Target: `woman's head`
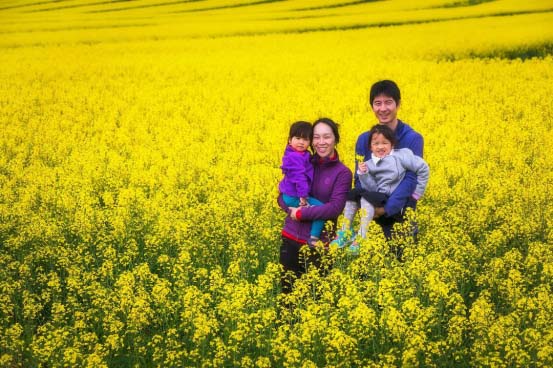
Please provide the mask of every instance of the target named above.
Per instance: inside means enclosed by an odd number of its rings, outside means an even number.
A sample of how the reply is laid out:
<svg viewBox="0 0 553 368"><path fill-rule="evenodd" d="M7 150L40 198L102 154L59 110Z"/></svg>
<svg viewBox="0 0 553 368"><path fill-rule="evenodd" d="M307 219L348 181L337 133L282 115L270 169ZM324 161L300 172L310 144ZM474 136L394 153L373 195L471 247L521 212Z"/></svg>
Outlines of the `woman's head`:
<svg viewBox="0 0 553 368"><path fill-rule="evenodd" d="M338 124L332 120L328 118L321 118L314 122L313 127L313 138L312 145L315 151L320 157L325 158L330 157L334 154L336 145L340 139L338 128Z"/></svg>
<svg viewBox="0 0 553 368"><path fill-rule="evenodd" d="M292 146L295 150L300 151L305 151L309 146L311 142L313 134L313 127L310 122L301 121L297 121L291 125L288 138L288 144Z"/></svg>
<svg viewBox="0 0 553 368"><path fill-rule="evenodd" d="M392 129L386 125L381 124L377 124L371 128L370 133L370 150L375 156L380 158L384 157L389 154L395 145L397 141L394 133Z"/></svg>

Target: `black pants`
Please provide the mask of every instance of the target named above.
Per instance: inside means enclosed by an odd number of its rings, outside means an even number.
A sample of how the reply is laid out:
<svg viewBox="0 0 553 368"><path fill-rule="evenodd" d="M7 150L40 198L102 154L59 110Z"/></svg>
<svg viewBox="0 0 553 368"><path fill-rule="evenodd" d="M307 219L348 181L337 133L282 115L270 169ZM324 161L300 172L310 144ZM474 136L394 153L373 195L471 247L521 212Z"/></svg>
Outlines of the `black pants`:
<svg viewBox="0 0 553 368"><path fill-rule="evenodd" d="M384 207L388 198L387 194L371 191L366 190L360 187L354 187L348 192L347 199L349 201L355 201L359 204L361 198L363 198L376 207ZM390 217L382 216L375 219L375 222L379 224L382 228L385 236L388 240L391 239L391 231L394 223L403 221L402 220L403 215Z"/></svg>
<svg viewBox="0 0 553 368"><path fill-rule="evenodd" d="M363 198L376 207L382 207L386 204L388 197L386 194L378 192L370 191L364 189L359 187L355 187L349 191L347 196L347 200L351 201L355 201L359 203L360 199Z"/></svg>
<svg viewBox="0 0 553 368"><path fill-rule="evenodd" d="M409 208L415 209L416 201L410 198L407 204L400 213L390 217L386 216L382 216L374 220L382 227L385 236L388 240L392 238L393 234L392 230L395 223L403 223L405 220L405 211ZM413 222L412 225L411 235L416 239L416 235L418 232L418 228L416 222ZM409 234L401 234L401 236L405 236Z"/></svg>
<svg viewBox="0 0 553 368"><path fill-rule="evenodd" d="M320 269L321 263L321 254L320 250L307 247L304 244L300 243L282 236L282 243L280 249L280 263L283 267L283 272L281 276L281 289L283 293L289 293L292 289L295 280L307 271L311 266ZM299 250L303 247L306 247L305 249Z"/></svg>
<svg viewBox="0 0 553 368"><path fill-rule="evenodd" d="M405 222L405 211L409 208L415 209L416 205L416 201L414 199L410 198L405 206L400 213L392 216L381 216L373 220L381 226L381 227L386 239L389 241L395 236L405 237L406 236L412 236L415 242L417 242L418 227L415 221L412 221L411 226L411 230L405 234L394 234L393 230L394 224ZM387 201L388 196L382 193L368 191L362 188L354 188L348 193L347 200L356 201L359 203L360 199L363 198L376 207L384 207ZM400 260L402 260L403 254L403 248L400 246L391 246L391 251Z"/></svg>

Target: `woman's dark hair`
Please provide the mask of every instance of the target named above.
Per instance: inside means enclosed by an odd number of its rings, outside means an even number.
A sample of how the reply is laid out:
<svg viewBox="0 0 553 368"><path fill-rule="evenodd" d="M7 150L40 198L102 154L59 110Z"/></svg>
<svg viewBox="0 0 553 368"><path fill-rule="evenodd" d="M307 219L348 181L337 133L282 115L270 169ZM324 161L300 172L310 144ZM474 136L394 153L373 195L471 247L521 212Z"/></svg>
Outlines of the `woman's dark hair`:
<svg viewBox="0 0 553 368"><path fill-rule="evenodd" d="M338 130L339 125L335 122L328 118L324 117L316 120L313 124L313 130L318 124L323 123L329 126L331 129L334 135L336 144L339 143L340 137Z"/></svg>
<svg viewBox="0 0 553 368"><path fill-rule="evenodd" d="M395 147L397 140L394 133L392 129L386 125L380 124L376 124L378 125L373 126L370 131L369 148L370 148L374 134L380 134L389 141L391 142L392 147Z"/></svg>
<svg viewBox="0 0 553 368"><path fill-rule="evenodd" d="M290 140L294 137L298 137L308 139L312 141L313 130L313 126L308 122L302 121L298 121L294 123L293 123L290 128L288 140Z"/></svg>
<svg viewBox="0 0 553 368"><path fill-rule="evenodd" d="M381 81L374 83L371 88L370 93L370 101L371 107L374 100L377 96L382 95L388 96L392 98L399 107L401 98L400 89L394 81L388 80L381 80Z"/></svg>

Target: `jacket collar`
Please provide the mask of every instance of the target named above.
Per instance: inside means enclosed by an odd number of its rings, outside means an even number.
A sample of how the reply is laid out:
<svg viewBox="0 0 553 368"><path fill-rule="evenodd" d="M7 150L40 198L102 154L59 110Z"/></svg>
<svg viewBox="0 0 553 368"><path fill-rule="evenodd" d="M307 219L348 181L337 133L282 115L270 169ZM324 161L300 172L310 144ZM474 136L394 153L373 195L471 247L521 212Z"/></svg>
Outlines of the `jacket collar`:
<svg viewBox="0 0 553 368"><path fill-rule="evenodd" d="M313 162L314 164L323 165L333 164L337 162L339 162L339 156L337 151L336 148L332 156L327 158L323 158L319 157L316 153L313 157Z"/></svg>

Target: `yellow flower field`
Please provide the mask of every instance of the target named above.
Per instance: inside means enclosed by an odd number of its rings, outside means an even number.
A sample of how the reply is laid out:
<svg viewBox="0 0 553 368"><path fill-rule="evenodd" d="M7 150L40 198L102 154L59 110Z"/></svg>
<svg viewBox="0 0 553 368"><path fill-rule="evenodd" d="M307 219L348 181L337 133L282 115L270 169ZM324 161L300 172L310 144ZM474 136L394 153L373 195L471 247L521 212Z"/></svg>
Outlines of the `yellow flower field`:
<svg viewBox="0 0 553 368"><path fill-rule="evenodd" d="M406 1L301 0L291 1L216 0L185 1L5 0L0 5L0 353L2 367L323 367L547 367L553 365L553 54L553 4L545 0L418 0ZM376 122L367 100L371 84L380 79L394 79L403 91L399 117L423 134L432 177L415 215L420 231L417 244L411 238L387 243L374 223L358 257L333 251L324 259L334 266L323 276L313 270L299 280L289 297L280 295L278 254L284 214L276 203L281 160L290 122L329 117L341 124L340 158L353 169L355 138ZM389 248L405 246L404 263L398 262Z"/></svg>

